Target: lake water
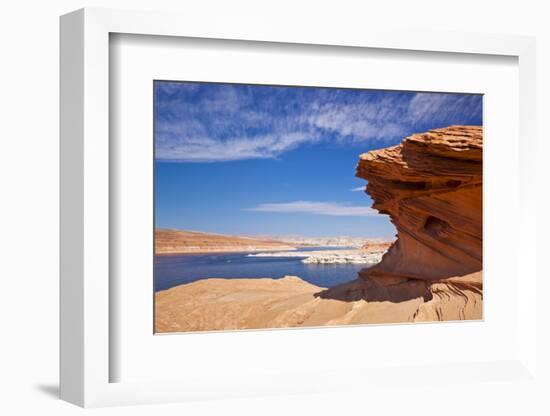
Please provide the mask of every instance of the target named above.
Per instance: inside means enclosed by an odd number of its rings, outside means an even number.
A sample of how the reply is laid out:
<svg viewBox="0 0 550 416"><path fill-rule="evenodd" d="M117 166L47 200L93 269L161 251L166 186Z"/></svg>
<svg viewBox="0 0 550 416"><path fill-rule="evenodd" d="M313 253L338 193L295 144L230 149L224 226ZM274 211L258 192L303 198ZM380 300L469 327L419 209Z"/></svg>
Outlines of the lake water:
<svg viewBox="0 0 550 416"><path fill-rule="evenodd" d="M155 256L155 291L164 290L174 286L208 278L257 278L261 277L280 278L289 275L298 276L304 280L320 287L329 287L356 279L358 271L369 266L368 264L305 264L301 262L302 258L292 257L248 257L248 253L211 253L207 254L190 254L159 256ZM334 250L334 247L317 247L313 248L300 248L300 252L327 249Z"/></svg>

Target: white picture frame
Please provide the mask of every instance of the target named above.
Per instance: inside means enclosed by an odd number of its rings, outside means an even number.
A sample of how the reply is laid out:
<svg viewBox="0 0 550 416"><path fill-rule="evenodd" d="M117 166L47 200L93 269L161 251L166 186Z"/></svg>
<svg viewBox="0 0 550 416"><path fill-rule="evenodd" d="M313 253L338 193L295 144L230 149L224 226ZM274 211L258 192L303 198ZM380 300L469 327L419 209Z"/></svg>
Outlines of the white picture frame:
<svg viewBox="0 0 550 416"><path fill-rule="evenodd" d="M290 393L327 392L391 382L396 378L418 383L429 383L443 380L441 373L448 372L454 378L475 383L483 380L538 381L536 354L536 286L535 251L531 249L535 237L536 219L529 211L533 196L531 179L535 165L535 57L535 40L529 37L463 33L437 33L388 29L333 31L313 25L306 32L299 27L286 27L243 19L238 25L220 19L207 25L191 16L174 14L100 9L82 9L61 17L61 361L61 398L82 407L181 401L222 397L238 397ZM370 368L366 371L352 371L348 368L332 369L322 378L316 373L298 375L286 368L264 380L243 380L232 374L221 374L219 383L196 374L185 381L112 382L110 367L118 358L110 348L110 311L114 308L109 277L112 265L109 252L110 230L110 170L113 162L109 156L109 36L113 33L211 39L242 40L253 42L275 42L283 44L330 45L334 47L375 48L394 50L429 51L437 53L499 55L517 57L519 64L519 112L520 214L519 239L517 254L527 291L518 291L518 353L506 360L459 363L442 359L439 365L419 365L414 368ZM473 379L469 376L472 372L484 375Z"/></svg>

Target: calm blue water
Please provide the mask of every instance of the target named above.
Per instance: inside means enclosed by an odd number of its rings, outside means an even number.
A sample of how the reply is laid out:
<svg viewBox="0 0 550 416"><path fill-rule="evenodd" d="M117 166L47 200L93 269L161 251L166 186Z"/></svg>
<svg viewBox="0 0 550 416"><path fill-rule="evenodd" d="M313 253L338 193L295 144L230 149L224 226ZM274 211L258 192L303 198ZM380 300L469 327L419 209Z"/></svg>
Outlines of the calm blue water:
<svg viewBox="0 0 550 416"><path fill-rule="evenodd" d="M365 264L337 264L331 265L305 264L301 262L302 258L290 257L248 257L248 253L216 253L212 254L194 254L159 256L155 256L155 291L164 290L177 285L188 283L207 278L256 278L261 277L280 278L286 275L293 275L298 276L304 280L321 287L329 287L355 279L359 270L369 266ZM299 251L307 251L325 249L320 247L299 249Z"/></svg>

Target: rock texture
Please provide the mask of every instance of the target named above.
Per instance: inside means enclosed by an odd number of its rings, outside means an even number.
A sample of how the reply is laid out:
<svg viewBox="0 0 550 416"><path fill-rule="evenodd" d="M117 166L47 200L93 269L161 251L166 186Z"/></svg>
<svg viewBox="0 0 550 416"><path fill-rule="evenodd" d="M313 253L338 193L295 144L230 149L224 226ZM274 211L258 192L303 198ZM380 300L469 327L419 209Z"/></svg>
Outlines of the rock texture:
<svg viewBox="0 0 550 416"><path fill-rule="evenodd" d="M365 290L362 281L358 280L329 289L324 289L308 283L295 276L287 276L281 279L207 279L179 286L157 293L155 297L155 331L159 333L224 330L329 326L375 323L397 323L448 320L481 319L481 299L480 273L471 275L443 280L435 283L419 280L389 287L379 288L374 292Z"/></svg>
<svg viewBox="0 0 550 416"><path fill-rule="evenodd" d="M274 250L293 250L296 246L284 242L265 239L253 239L255 238L187 231L168 229L159 229L155 231L155 254L175 254L198 253L227 252L267 251Z"/></svg>
<svg viewBox="0 0 550 416"><path fill-rule="evenodd" d="M197 281L156 293L155 298L155 332L178 332L285 327L302 325L307 321L305 311L309 309L308 304L315 301L314 294L322 289L293 276L286 276L281 279L220 279L216 278ZM324 321L324 319L316 319L315 323Z"/></svg>
<svg viewBox="0 0 550 416"><path fill-rule="evenodd" d="M368 181L367 192L374 201L373 207L381 213L389 215L397 230L397 239L378 265L364 271L361 275L370 285L381 286L403 282L409 279L436 280L479 272L482 267L482 128L474 126L453 126L407 137L400 145L370 152L361 155L356 175Z"/></svg>

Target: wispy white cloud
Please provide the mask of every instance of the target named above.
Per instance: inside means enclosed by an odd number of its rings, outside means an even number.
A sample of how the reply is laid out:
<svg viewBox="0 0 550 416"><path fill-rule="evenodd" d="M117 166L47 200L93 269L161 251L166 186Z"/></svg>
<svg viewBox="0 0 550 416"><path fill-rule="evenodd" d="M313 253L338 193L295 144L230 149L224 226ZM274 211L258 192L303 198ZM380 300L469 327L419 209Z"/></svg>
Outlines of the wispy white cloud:
<svg viewBox="0 0 550 416"><path fill-rule="evenodd" d="M458 119L463 113L465 117L481 112L481 100L474 96L450 94L414 93L405 94L373 92L354 94L348 91L332 89L302 89L224 85L162 83L157 86L155 104L155 138L156 158L160 160L182 162L228 161L248 159L274 158L303 144L327 141L342 145L365 145L375 143L381 147L388 145L390 140L398 140L414 132L413 126L430 120L437 124Z"/></svg>
<svg viewBox="0 0 550 416"><path fill-rule="evenodd" d="M352 192L358 192L363 191L365 190L365 186L362 186L358 187L351 189Z"/></svg>
<svg viewBox="0 0 550 416"><path fill-rule="evenodd" d="M256 207L247 209L250 211L280 213L302 213L335 216L371 216L378 215L377 211L369 207L363 206L355 206L337 202L298 201L292 201L294 202L272 203L267 203L261 204Z"/></svg>
<svg viewBox="0 0 550 416"><path fill-rule="evenodd" d="M479 96L466 94L449 94L427 93L417 93L410 101L408 106L407 115L408 120L413 123L419 123L428 121L443 122L443 123L460 115L465 118L471 117L477 114L481 114L482 108L482 102Z"/></svg>
<svg viewBox="0 0 550 416"><path fill-rule="evenodd" d="M282 135L270 134L251 138L245 137L235 137L229 138L223 141L217 140L207 137L189 137L172 141L169 146L156 146L156 158L168 161L208 162L274 158L286 151L291 150L300 144L309 141L307 136L299 132L292 132Z"/></svg>

